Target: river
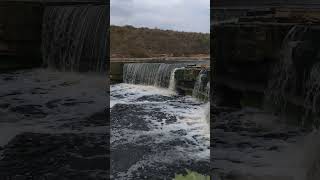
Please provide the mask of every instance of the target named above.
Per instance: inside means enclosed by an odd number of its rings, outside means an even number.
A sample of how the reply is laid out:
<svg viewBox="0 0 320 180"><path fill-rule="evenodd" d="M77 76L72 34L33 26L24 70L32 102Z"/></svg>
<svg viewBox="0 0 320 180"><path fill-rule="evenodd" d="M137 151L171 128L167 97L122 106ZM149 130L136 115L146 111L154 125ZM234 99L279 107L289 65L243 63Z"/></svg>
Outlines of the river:
<svg viewBox="0 0 320 180"><path fill-rule="evenodd" d="M126 67L131 69L130 74L135 76L125 83L111 85L110 94L110 102L111 108L110 112L111 122L111 174L113 179L172 179L175 174L183 173L187 169L206 174L210 171L210 130L208 122L209 103L198 100L190 96L185 96L177 95L176 92L169 88L171 73L179 66L161 65L153 65L148 70L140 64L135 67ZM134 68L149 75L146 77L140 74L135 74ZM162 73L160 78L159 76L154 69L158 69ZM158 85L152 81L154 79L158 79ZM162 88L160 84L166 84ZM145 72L140 70L145 68ZM144 84L140 82L148 82ZM159 78L149 77L154 76Z"/></svg>

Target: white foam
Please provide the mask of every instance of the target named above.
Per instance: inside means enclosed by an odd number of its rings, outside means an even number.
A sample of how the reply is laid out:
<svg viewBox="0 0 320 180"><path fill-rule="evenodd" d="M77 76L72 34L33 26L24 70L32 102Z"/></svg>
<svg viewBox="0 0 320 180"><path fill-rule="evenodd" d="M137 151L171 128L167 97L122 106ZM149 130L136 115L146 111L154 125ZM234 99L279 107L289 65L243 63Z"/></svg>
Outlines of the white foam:
<svg viewBox="0 0 320 180"><path fill-rule="evenodd" d="M143 104L144 111L150 111L151 114L154 110L163 112L169 116L175 116L178 122L166 123L164 118L162 122L158 122L146 113L145 117L147 122L152 122L147 126L151 129L148 131L143 131L128 129L113 129L111 133L111 143L115 145L129 142L144 145L148 142L141 142L140 137L153 137L152 144L159 144L169 142L177 139L186 140L192 143L194 145L182 146L174 146L177 148L169 150L172 152L159 152L156 154L145 156L144 159L132 166L127 173L122 175L130 178L130 174L140 168L147 166L152 166L157 163L167 163L184 160L193 160L198 161L202 160L206 161L210 161L210 139L209 126L206 120L206 116L209 112L210 107L209 103L204 104L189 96L177 96L173 91L152 86L147 86L128 84L111 85L111 107L118 103L129 104ZM138 102L137 99L146 96L150 96L153 95L160 95L166 97L173 97L160 101L147 100ZM173 133L182 129L187 134L183 135Z"/></svg>

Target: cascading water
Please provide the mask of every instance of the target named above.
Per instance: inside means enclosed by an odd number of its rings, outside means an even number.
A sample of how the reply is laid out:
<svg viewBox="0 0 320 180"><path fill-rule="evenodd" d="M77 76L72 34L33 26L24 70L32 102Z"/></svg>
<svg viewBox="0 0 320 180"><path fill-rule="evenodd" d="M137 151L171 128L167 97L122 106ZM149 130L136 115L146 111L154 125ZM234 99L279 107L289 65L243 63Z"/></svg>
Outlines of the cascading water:
<svg viewBox="0 0 320 180"><path fill-rule="evenodd" d="M294 26L288 33L283 42L282 56L281 60L274 70L273 75L269 82L269 86L266 92L266 97L281 108L281 110L285 110L288 99L298 96L304 99L303 105L305 112L304 120L303 123L315 114L320 112L319 108L320 104L319 100L320 94L320 64L316 58L313 58L317 52L316 48L312 47L313 40L310 36L310 32L307 26ZM319 126L319 122L312 122L312 126ZM301 59L298 54L304 54Z"/></svg>
<svg viewBox="0 0 320 180"><path fill-rule="evenodd" d="M176 89L176 82L175 75L176 71L183 68L184 67L180 68L176 68L171 72L169 85L169 89L173 91L177 90Z"/></svg>
<svg viewBox="0 0 320 180"><path fill-rule="evenodd" d="M198 101L190 96L181 96L174 93L177 77L175 72L179 69L184 68L185 64L136 63L134 64L125 64L123 68L123 83L111 85L111 112L111 141L110 145L112 149L127 153L123 154L123 159L127 159L132 153L145 154L145 155L136 157L140 159L125 168L119 168L118 155L114 156L111 153L111 159L115 162L111 167L111 173L116 180L119 176L124 179L141 179L140 177L148 177L150 172L158 172L162 170L160 179L172 179L172 177L168 177L167 173L168 166L176 172L180 169L186 169L188 164L192 163L197 164L207 163L202 167L209 168L210 154L210 131L208 123L210 120L210 104ZM147 154L142 150L148 148L153 149L152 154ZM129 149L121 149L128 146L132 147ZM136 174L144 175L137 178ZM165 148L169 146L174 148Z"/></svg>
<svg viewBox="0 0 320 180"><path fill-rule="evenodd" d="M89 71L100 72L105 71L105 62L107 54L106 47L108 35L107 28L109 19L107 14L105 5L82 5L78 6L47 6L44 10L42 33L42 53L45 66L64 71Z"/></svg>
<svg viewBox="0 0 320 180"><path fill-rule="evenodd" d="M320 111L319 106L320 108L320 61L313 66L313 67L310 72L309 78L306 84L305 92L306 92L304 105L306 110L306 116L311 113L319 113ZM319 125L319 121L315 124Z"/></svg>
<svg viewBox="0 0 320 180"><path fill-rule="evenodd" d="M209 96L210 91L210 87L209 76L209 71L205 70L207 69L202 69L204 70L201 70L197 78L197 82L196 80L192 94L192 96L201 100L207 100Z"/></svg>
<svg viewBox="0 0 320 180"><path fill-rule="evenodd" d="M299 44L301 36L306 32L306 27L293 26L283 41L282 47L281 58L280 62L275 66L273 71L272 76L269 82L267 91L265 92L266 98L275 104L280 106L283 111L286 107L287 101L287 97L295 94L297 90L297 81L296 68L294 65L292 55L293 57L293 51L295 47Z"/></svg>
<svg viewBox="0 0 320 180"><path fill-rule="evenodd" d="M204 118L206 122L210 125L210 102L209 102L207 103L206 103L204 111Z"/></svg>
<svg viewBox="0 0 320 180"><path fill-rule="evenodd" d="M123 80L125 83L134 84L153 85L155 86L168 88L170 84L170 81L173 81L171 75L172 77L172 72L177 68L183 66L183 64L174 64L154 63L134 63L130 64L125 64L123 70Z"/></svg>

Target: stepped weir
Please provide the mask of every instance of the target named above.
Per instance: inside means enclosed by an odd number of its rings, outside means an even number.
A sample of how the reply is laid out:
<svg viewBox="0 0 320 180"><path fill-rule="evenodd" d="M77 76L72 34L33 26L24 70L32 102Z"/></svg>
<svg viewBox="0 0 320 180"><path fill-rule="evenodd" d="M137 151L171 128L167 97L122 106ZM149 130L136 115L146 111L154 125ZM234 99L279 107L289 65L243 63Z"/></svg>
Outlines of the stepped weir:
<svg viewBox="0 0 320 180"><path fill-rule="evenodd" d="M192 64L184 62L186 63L134 63L124 64L123 69L123 82L126 83L131 84L150 85L165 88L176 91L180 94L185 95L191 95L196 98L200 100L207 101L209 96L210 88L210 72L208 68L202 68L199 66L189 66Z"/></svg>
<svg viewBox="0 0 320 180"><path fill-rule="evenodd" d="M182 64L175 64L155 63L135 63L131 64L125 64L124 67L124 78L123 80L125 83L136 84L152 85L156 86L169 88L171 77L171 75L175 68L181 67L184 65Z"/></svg>

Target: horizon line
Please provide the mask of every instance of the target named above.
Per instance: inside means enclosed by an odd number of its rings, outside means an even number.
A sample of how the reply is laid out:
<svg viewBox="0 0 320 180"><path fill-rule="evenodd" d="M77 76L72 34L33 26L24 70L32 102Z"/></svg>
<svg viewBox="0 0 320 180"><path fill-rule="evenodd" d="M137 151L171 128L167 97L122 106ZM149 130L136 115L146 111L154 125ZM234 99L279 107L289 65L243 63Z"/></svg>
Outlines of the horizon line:
<svg viewBox="0 0 320 180"><path fill-rule="evenodd" d="M192 31L180 30L172 29L168 29L157 27L140 26L132 25L128 24L124 25L110 24L110 26L118 26L120 27L131 26L135 28L143 28L152 29L156 30L155 29L167 31L174 31L178 32L193 33L197 33L210 34L210 30L209 32L197 31Z"/></svg>

